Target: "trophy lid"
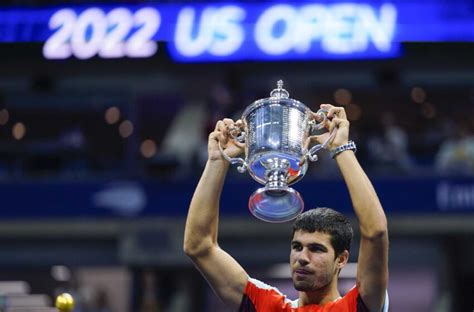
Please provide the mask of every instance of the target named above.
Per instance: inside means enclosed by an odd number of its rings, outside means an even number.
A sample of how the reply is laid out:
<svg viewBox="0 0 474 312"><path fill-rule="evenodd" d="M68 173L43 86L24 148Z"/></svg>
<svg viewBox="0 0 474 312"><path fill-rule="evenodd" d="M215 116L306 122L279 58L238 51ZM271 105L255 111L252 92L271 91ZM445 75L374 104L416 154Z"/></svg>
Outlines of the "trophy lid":
<svg viewBox="0 0 474 312"><path fill-rule="evenodd" d="M277 83L277 88L272 90L270 93L270 97L273 98L285 98L285 99L289 98L289 93L287 90L283 89L283 82L282 80L278 80Z"/></svg>
<svg viewBox="0 0 474 312"><path fill-rule="evenodd" d="M300 101L293 99L289 97L289 92L283 88L283 80L277 80L277 88L272 90L270 93L270 97L261 99L255 101L245 109L242 115L242 119L245 119L249 113L260 107L265 105L279 103L287 106L296 107L302 111L306 112L310 111L308 107Z"/></svg>

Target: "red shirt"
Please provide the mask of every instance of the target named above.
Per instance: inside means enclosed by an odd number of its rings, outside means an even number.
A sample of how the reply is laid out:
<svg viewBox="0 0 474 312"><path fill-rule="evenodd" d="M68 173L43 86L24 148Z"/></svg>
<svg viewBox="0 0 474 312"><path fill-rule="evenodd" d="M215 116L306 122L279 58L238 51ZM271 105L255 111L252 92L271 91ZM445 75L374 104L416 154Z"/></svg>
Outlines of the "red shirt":
<svg viewBox="0 0 474 312"><path fill-rule="evenodd" d="M239 311L242 312L281 312L355 312L364 312L368 310L359 295L357 287L353 287L345 296L334 301L320 305L314 304L298 307L298 302L289 300L277 289L254 279L249 278L244 293L243 299Z"/></svg>

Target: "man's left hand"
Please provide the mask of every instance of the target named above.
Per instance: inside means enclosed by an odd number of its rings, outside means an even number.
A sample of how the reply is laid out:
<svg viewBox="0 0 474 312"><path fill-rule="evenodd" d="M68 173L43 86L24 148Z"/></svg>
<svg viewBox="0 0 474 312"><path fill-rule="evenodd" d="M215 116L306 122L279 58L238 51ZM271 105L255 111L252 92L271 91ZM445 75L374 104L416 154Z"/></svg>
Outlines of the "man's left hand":
<svg viewBox="0 0 474 312"><path fill-rule="evenodd" d="M328 143L328 149L332 150L344 144L348 143L349 137L349 132L350 122L348 121L346 113L344 107L336 107L330 104L321 104L320 108L327 111L327 119L324 124L324 127L329 131L323 134L312 136L311 140L318 142L319 144L323 144L328 138L332 130L336 128L336 132L335 136L332 141ZM317 114L312 111L312 116L317 119Z"/></svg>

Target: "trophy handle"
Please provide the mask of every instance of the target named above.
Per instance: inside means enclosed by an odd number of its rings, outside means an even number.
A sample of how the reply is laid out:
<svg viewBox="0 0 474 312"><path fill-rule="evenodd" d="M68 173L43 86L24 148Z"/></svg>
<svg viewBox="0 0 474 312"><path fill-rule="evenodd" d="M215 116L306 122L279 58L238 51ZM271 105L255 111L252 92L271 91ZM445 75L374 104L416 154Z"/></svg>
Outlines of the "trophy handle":
<svg viewBox="0 0 474 312"><path fill-rule="evenodd" d="M240 166L236 169L241 173L242 173L246 172L248 164L247 163L243 158L232 158L227 155L224 151L219 141L218 143L219 149L222 155L231 165L240 164ZM238 127L234 127L230 130L230 134L234 140L240 143L245 143L245 131Z"/></svg>
<svg viewBox="0 0 474 312"><path fill-rule="evenodd" d="M248 164L247 163L243 158L232 158L230 157L226 154L225 153L219 141L218 143L219 149L222 155L230 164L234 165L236 164L240 164L240 166L236 169L241 173L242 173L246 172Z"/></svg>
<svg viewBox="0 0 474 312"><path fill-rule="evenodd" d="M337 129L335 128L334 128L327 139L326 140L326 141L321 144L317 144L315 145L305 154L304 159L308 158L309 160L314 162L318 160L317 152L322 149L326 149L326 148L330 141L332 141L336 133Z"/></svg>
<svg viewBox="0 0 474 312"><path fill-rule="evenodd" d="M324 128L324 124L328 118L327 119L328 110L324 109L319 109L316 113L316 118L309 121L310 129L311 132L317 130L323 129Z"/></svg>
<svg viewBox="0 0 474 312"><path fill-rule="evenodd" d="M327 145L332 141L336 133L337 128L334 128L330 134L326 141L321 144L317 144L312 147L303 157L303 162L307 159L314 162L318 160L317 152L322 149L326 149ZM324 109L321 109L316 112L317 117L309 122L311 128L310 132L324 128L324 124L328 118L327 117L328 110Z"/></svg>

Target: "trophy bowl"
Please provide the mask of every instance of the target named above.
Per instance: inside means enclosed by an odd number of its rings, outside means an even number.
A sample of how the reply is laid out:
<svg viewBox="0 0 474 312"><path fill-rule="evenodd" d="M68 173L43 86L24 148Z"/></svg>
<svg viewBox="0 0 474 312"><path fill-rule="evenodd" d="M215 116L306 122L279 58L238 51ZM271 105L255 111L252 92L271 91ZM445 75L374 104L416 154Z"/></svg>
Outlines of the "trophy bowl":
<svg viewBox="0 0 474 312"><path fill-rule="evenodd" d="M289 94L283 87L283 81L279 80L276 88L270 93L270 97L257 100L247 107L241 117L243 124L242 128L230 130L234 139L245 144L245 159L228 157L219 144L222 155L232 164L240 164L238 169L241 173L248 171L254 180L264 185L251 195L249 201L249 210L255 217L268 222L285 222L295 218L304 210L304 203L300 194L289 186L302 179L308 168L308 160L313 161L317 160L316 152L325 147L332 138L334 133L330 135L326 142L314 146L308 151L311 133L316 130L322 129L326 120L327 111L319 110L314 118L310 109L298 100L289 98Z"/></svg>

